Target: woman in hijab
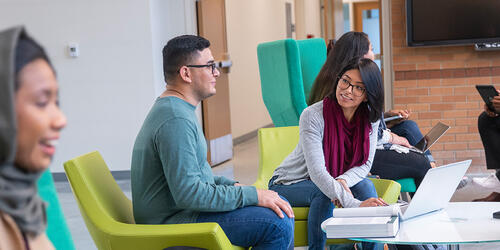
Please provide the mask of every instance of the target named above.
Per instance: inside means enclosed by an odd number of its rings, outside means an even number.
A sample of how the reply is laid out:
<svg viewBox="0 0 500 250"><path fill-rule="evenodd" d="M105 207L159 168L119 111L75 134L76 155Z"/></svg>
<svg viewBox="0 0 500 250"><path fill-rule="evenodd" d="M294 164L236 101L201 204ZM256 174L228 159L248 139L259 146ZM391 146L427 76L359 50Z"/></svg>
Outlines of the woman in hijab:
<svg viewBox="0 0 500 250"><path fill-rule="evenodd" d="M23 28L17 27L0 32L0 240L0 250L9 249L54 249L45 232L47 222L44 202L38 196L36 185L38 179L43 171L47 169L52 159L60 132L66 126L66 118L59 108L58 101L58 85L56 80L55 73L43 48L27 35Z"/></svg>

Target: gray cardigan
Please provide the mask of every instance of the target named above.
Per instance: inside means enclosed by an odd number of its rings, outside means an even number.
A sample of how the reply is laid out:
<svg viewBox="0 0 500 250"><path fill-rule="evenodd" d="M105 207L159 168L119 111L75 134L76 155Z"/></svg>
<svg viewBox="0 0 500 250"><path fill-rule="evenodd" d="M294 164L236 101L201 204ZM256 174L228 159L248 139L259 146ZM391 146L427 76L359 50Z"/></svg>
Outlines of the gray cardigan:
<svg viewBox="0 0 500 250"><path fill-rule="evenodd" d="M362 203L346 191L339 182L332 178L326 169L322 142L324 133L323 102L321 101L306 108L300 116L299 127L300 138L297 146L291 154L287 156L283 162L278 166L273 175L277 177L273 184L279 184L288 185L309 179L328 197L333 200L338 199L343 207L358 207ZM366 177L371 168L376 149L379 121L377 121L371 124L372 128L370 135L370 148L368 160L365 164L351 168L343 174L337 177L346 181L350 188Z"/></svg>

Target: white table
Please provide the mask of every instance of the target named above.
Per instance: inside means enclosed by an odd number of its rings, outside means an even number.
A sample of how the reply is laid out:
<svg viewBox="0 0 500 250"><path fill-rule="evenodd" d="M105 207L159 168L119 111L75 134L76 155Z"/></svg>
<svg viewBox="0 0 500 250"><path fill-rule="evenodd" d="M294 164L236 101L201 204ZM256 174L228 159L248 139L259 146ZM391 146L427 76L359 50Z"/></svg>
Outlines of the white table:
<svg viewBox="0 0 500 250"><path fill-rule="evenodd" d="M500 242L500 219L494 219L492 216L493 212L500 211L500 202L450 202L447 208L440 211L435 212L404 221L400 225L400 229L395 238L350 238L351 240L381 243L398 244L451 244L453 248L458 249L458 244L477 243Z"/></svg>

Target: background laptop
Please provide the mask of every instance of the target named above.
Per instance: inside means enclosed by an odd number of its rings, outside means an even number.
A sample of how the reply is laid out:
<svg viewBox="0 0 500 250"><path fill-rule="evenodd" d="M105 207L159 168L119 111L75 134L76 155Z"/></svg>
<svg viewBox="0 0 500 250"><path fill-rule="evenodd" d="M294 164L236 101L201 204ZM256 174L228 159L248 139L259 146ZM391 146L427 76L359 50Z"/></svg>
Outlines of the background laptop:
<svg viewBox="0 0 500 250"><path fill-rule="evenodd" d="M414 146L409 149L412 151L414 151L422 154L428 150L446 131L451 127L440 122L439 122Z"/></svg>
<svg viewBox="0 0 500 250"><path fill-rule="evenodd" d="M460 181L465 174L471 163L471 160L467 160L460 162L454 163L434 168L429 169L415 194L409 204L401 206L402 215L400 219L405 220L421 215L445 208L455 191Z"/></svg>

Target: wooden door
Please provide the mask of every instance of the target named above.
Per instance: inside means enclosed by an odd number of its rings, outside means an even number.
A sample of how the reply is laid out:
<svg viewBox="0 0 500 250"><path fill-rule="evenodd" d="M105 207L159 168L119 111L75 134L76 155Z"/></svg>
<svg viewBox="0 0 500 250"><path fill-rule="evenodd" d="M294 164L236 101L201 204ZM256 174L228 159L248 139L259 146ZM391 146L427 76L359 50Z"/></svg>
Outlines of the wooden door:
<svg viewBox="0 0 500 250"><path fill-rule="evenodd" d="M211 166L213 166L233 158L233 148L231 131L229 99L228 68L223 68L217 81L216 90L216 95L202 101L202 105L203 127L207 142L208 154L207 159ZM216 61L228 61L229 57L228 55L225 16L225 0L201 0L197 2L198 30L199 35L209 40L211 44L210 49Z"/></svg>
<svg viewBox="0 0 500 250"><path fill-rule="evenodd" d="M354 28L355 31L364 32L368 34L372 43L375 55L375 60L380 67L380 61L383 55L382 44L382 31L380 5L380 1L376 1L372 2L353 2ZM377 25L371 25L367 27L363 25L369 23L375 19ZM376 18L371 17L376 13Z"/></svg>

